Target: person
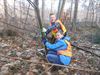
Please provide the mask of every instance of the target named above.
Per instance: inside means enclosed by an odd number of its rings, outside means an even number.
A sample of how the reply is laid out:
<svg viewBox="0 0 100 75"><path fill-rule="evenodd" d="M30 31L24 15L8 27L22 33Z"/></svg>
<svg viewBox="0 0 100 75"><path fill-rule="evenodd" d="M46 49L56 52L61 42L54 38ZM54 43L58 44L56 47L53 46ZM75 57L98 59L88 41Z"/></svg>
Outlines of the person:
<svg viewBox="0 0 100 75"><path fill-rule="evenodd" d="M58 31L56 34L56 39L55 43L52 44L45 39L46 40L43 40L45 46L47 47L48 51L47 55L46 56L49 62L51 63L63 65L69 65L71 61L72 53L71 46L69 42L68 42L70 39L71 38L66 36L65 38L62 31Z"/></svg>
<svg viewBox="0 0 100 75"><path fill-rule="evenodd" d="M67 31L65 27L61 21L59 19L58 21L56 17L52 12L50 15L50 25L47 30L47 35L50 31L52 33L52 37L55 38L56 33L60 30L62 30L63 34L66 35L66 31Z"/></svg>

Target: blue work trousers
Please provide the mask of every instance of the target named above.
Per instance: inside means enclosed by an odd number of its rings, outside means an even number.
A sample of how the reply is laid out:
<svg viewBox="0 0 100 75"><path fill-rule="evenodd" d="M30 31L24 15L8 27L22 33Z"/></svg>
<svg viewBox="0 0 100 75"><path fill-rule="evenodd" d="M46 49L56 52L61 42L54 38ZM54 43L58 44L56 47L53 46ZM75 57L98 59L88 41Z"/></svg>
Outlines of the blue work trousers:
<svg viewBox="0 0 100 75"><path fill-rule="evenodd" d="M71 57L66 56L62 55L57 55L57 53L52 51L49 51L46 57L47 57L48 61L51 63L63 65L69 65L71 60Z"/></svg>

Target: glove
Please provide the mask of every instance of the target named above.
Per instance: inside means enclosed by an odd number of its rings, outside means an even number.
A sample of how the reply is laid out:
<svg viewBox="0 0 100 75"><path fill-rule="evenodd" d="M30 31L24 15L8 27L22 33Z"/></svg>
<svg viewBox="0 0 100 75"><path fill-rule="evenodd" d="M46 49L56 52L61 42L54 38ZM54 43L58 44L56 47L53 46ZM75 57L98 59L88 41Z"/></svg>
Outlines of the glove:
<svg viewBox="0 0 100 75"><path fill-rule="evenodd" d="M46 37L50 32L50 30L47 30L46 33Z"/></svg>
<svg viewBox="0 0 100 75"><path fill-rule="evenodd" d="M52 32L50 31L56 28L59 28L60 27L59 23L55 23L53 24L51 25L53 26L49 26L46 32L46 36L49 32Z"/></svg>
<svg viewBox="0 0 100 75"><path fill-rule="evenodd" d="M44 44L48 41L47 40L44 36L44 38L42 38L43 45Z"/></svg>
<svg viewBox="0 0 100 75"><path fill-rule="evenodd" d="M55 27L58 28L60 28L60 24L58 23L56 23Z"/></svg>
<svg viewBox="0 0 100 75"><path fill-rule="evenodd" d="M51 25L50 27L49 25L47 30L50 30L51 29Z"/></svg>
<svg viewBox="0 0 100 75"><path fill-rule="evenodd" d="M54 29L55 25L51 25L53 26L49 26L46 32L46 35L48 35L51 31L52 30Z"/></svg>

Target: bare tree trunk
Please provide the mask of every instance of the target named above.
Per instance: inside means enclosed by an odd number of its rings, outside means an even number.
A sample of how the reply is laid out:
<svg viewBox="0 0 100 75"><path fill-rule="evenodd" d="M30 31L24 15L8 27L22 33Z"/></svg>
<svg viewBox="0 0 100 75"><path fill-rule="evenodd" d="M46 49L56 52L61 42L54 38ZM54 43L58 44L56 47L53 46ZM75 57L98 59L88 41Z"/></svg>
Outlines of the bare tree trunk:
<svg viewBox="0 0 100 75"><path fill-rule="evenodd" d="M8 15L7 4L7 0L4 0L4 6L5 18L5 22L8 22ZM8 25L7 24L3 24L5 25L4 28L4 32L6 32L6 31L8 27ZM7 34L5 34L5 35L6 35Z"/></svg>
<svg viewBox="0 0 100 75"><path fill-rule="evenodd" d="M15 1L17 0L14 0L14 17L15 15Z"/></svg>
<svg viewBox="0 0 100 75"><path fill-rule="evenodd" d="M24 21L25 19L24 15L25 17L27 15L28 17L29 12L27 12L27 14L23 12L26 12L26 9L25 4L22 0L22 8L21 6L22 10L22 16L23 14L22 18L22 22L21 20L22 24L22 28L25 28L25 24L26 25ZM30 6L30 5L29 4L29 6ZM26 20L27 22L27 19Z"/></svg>
<svg viewBox="0 0 100 75"><path fill-rule="evenodd" d="M95 20L97 27L99 27L100 29L100 11L99 13L100 9L100 3L96 3L96 16Z"/></svg>
<svg viewBox="0 0 100 75"><path fill-rule="evenodd" d="M80 0L75 0L75 4L74 11L73 20L72 27L75 32L76 30L76 23L77 19L78 7L78 1Z"/></svg>
<svg viewBox="0 0 100 75"><path fill-rule="evenodd" d="M57 18L60 14L60 12L61 2L63 0L59 0L58 9L57 14Z"/></svg>
<svg viewBox="0 0 100 75"><path fill-rule="evenodd" d="M63 10L66 0L59 0L58 10L57 14L57 18L60 18L61 16L61 14Z"/></svg>
<svg viewBox="0 0 100 75"><path fill-rule="evenodd" d="M89 10L89 6L88 6L85 18L85 27L87 24L87 22Z"/></svg>
<svg viewBox="0 0 100 75"><path fill-rule="evenodd" d="M62 4L59 17L60 18L63 11L63 10L66 0L61 0L63 1Z"/></svg>
<svg viewBox="0 0 100 75"><path fill-rule="evenodd" d="M92 26L94 26L94 2L95 1L91 0L92 2L92 17L91 22L92 20L91 25Z"/></svg>
<svg viewBox="0 0 100 75"><path fill-rule="evenodd" d="M27 0L31 5L34 9L35 11L36 17L38 22L37 23L39 24L36 24L40 26L40 31L42 35L43 38L42 28L42 24L40 15L40 11L38 5L38 0L34 0L34 2L30 1L32 0Z"/></svg>
<svg viewBox="0 0 100 75"><path fill-rule="evenodd" d="M35 11L38 22L38 23L40 26L40 31L43 37L42 28L42 24L40 15L40 11L38 5L38 0L35 0L36 8L35 6Z"/></svg>
<svg viewBox="0 0 100 75"><path fill-rule="evenodd" d="M89 12L90 2L91 0L89 2L89 6L88 6L86 15L85 22L85 26L87 23Z"/></svg>
<svg viewBox="0 0 100 75"><path fill-rule="evenodd" d="M30 3L27 9L26 20L25 18L24 28L25 30L25 26L28 18L29 13Z"/></svg>
<svg viewBox="0 0 100 75"><path fill-rule="evenodd" d="M72 14L73 4L73 0L71 0L71 4L70 15L70 24L72 20Z"/></svg>
<svg viewBox="0 0 100 75"><path fill-rule="evenodd" d="M20 0L20 25L22 29L22 0Z"/></svg>
<svg viewBox="0 0 100 75"><path fill-rule="evenodd" d="M96 15L95 22L97 26L97 12Z"/></svg>
<svg viewBox="0 0 100 75"><path fill-rule="evenodd" d="M44 26L44 10L45 2L46 1L42 0L42 23Z"/></svg>
<svg viewBox="0 0 100 75"><path fill-rule="evenodd" d="M87 9L86 20L85 19L85 24L86 26L87 22L91 22L87 24L90 26L90 25L93 26L94 22L94 13L95 15L94 10L94 0L89 0L89 5Z"/></svg>
<svg viewBox="0 0 100 75"><path fill-rule="evenodd" d="M53 10L53 1L51 0L51 9L50 11L52 14Z"/></svg>
<svg viewBox="0 0 100 75"><path fill-rule="evenodd" d="M16 0L14 0L14 8L13 12L14 10L13 15L13 25L17 25L17 21L16 23L17 20L16 19L16 12L15 8L16 10L15 6L16 8L15 4Z"/></svg>

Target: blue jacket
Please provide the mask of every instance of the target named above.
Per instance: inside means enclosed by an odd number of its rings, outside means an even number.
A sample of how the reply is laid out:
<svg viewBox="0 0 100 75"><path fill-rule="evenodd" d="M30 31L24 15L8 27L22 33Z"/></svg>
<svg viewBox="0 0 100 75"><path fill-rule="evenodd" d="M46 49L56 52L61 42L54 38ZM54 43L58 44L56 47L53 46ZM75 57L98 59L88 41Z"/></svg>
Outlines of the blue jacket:
<svg viewBox="0 0 100 75"><path fill-rule="evenodd" d="M45 43L46 47L47 47L49 52L48 53L48 58L49 60L47 61L51 61L52 59L52 61L58 59L59 58L59 61L56 63L54 64L57 64L61 62L63 65L68 65L70 63L71 59L72 58L62 55L58 55L57 54L57 51L61 50L65 50L67 47L67 43L66 45L65 39L70 40L70 38L66 36L67 37L61 38L63 39L56 40L54 44L52 44L48 42ZM51 58L51 56L53 57L54 55L57 55L57 56L56 57L58 56L58 58L56 58L54 57L55 59ZM55 54L53 55L49 55L51 54Z"/></svg>
<svg viewBox="0 0 100 75"><path fill-rule="evenodd" d="M47 44L45 44L48 49L55 51L61 50L65 50L67 47L67 45L65 41L66 40L70 41L70 37L68 36L66 36L58 40L56 40L54 44L52 44L48 42L45 43Z"/></svg>
<svg viewBox="0 0 100 75"><path fill-rule="evenodd" d="M67 45L64 40L60 39L58 40L56 40L54 44L52 44L48 42L45 43L47 44L45 44L48 49L51 50L55 51L64 50L67 48Z"/></svg>

